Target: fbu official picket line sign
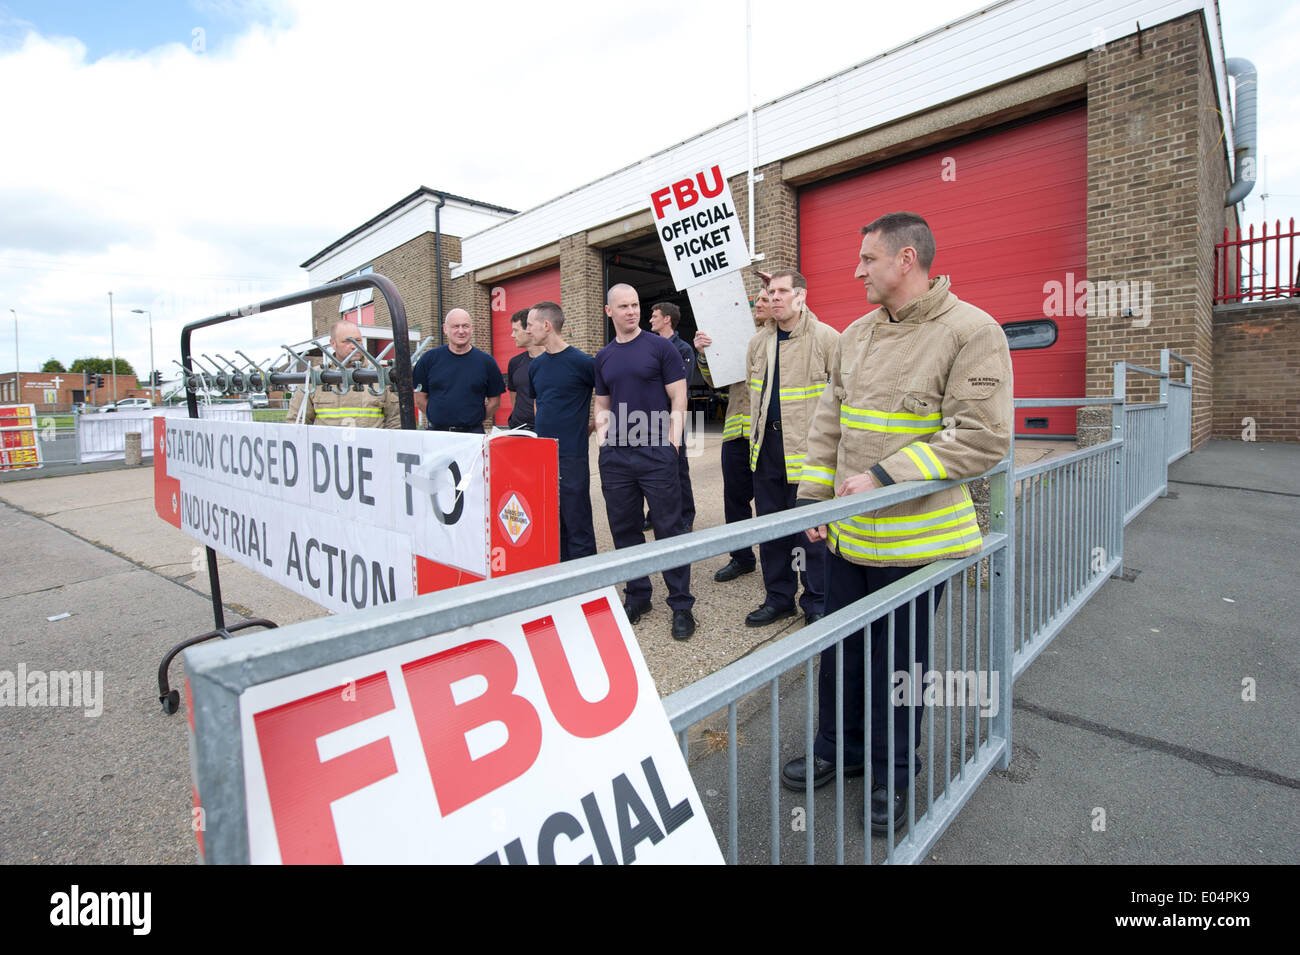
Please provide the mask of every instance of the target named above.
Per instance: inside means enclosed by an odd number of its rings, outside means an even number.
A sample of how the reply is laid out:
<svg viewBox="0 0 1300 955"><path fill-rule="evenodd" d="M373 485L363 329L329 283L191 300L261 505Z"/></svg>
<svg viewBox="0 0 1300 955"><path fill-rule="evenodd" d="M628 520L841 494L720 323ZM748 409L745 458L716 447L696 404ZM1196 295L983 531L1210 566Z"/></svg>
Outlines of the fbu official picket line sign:
<svg viewBox="0 0 1300 955"><path fill-rule="evenodd" d="M721 274L750 265L750 256L742 233L729 186L717 164L709 168L692 173L652 191L650 198L655 224L675 286L679 290L686 290Z"/></svg>
<svg viewBox="0 0 1300 955"><path fill-rule="evenodd" d="M266 649L246 638L186 650L186 668L194 674L190 722L200 848L214 846L211 860L268 863L360 863L599 864L722 862L720 851L615 590L606 588L444 634L413 640L321 665L291 666L285 676L235 687L248 673L317 651L327 658L376 633L344 632L345 618L301 624L269 634ZM380 637L401 639L396 627Z"/></svg>

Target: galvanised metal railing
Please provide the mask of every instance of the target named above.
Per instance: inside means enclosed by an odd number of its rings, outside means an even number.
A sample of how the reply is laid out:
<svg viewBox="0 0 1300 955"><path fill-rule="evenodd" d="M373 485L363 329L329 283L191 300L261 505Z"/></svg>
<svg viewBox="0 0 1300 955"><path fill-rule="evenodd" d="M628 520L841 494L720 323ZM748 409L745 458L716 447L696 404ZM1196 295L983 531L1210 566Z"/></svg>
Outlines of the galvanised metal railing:
<svg viewBox="0 0 1300 955"><path fill-rule="evenodd" d="M1167 417L1168 404L1163 399L1159 402L1124 406L1124 464L1125 468L1124 521L1125 526L1157 497L1167 494L1166 480L1168 461L1166 447L1170 426ZM1129 370L1161 379L1162 393L1169 374L1125 362L1117 362L1114 367L1114 395L1122 397L1126 392L1126 375Z"/></svg>
<svg viewBox="0 0 1300 955"><path fill-rule="evenodd" d="M801 842L806 863L856 861L917 862L931 848L990 770L1010 765L1011 589L1015 517L1010 456L990 471L990 531L979 554L960 559L935 561L855 603L665 698L663 704L687 758L691 756L689 730L725 706L726 732L708 730L700 739L726 742L726 826L712 813L710 818L732 864L742 861L743 841L739 820L766 819L766 827L747 825L745 834L753 844L743 861L780 863L783 842ZM908 719L907 752L920 751L924 771L907 790L906 835L896 843L893 829L886 832L878 850L869 837L869 787L863 782L845 783L845 706L835 705L836 771L832 795L817 796L807 773L803 793L782 794L778 774L785 759L812 754L815 732L814 659L834 668L832 681L820 676L820 693L832 683L836 704L844 699L846 640L865 627L872 629L872 640L862 640L864 768L872 767L873 720L885 715L886 767L896 765L895 724L921 708L920 720ZM746 737L739 735L739 711L746 700L761 707L766 697L766 747L748 746L746 778L764 778L764 794L741 787L740 742L762 732L757 715L746 721ZM798 703L783 707L781 685L787 674L802 678L802 718L781 717ZM873 714L873 664L887 674L891 700ZM943 705L919 707L932 674L941 673ZM833 817L830 840L816 841L818 808ZM887 772L887 779L873 781L886 787L887 805L894 805L895 773ZM925 614L926 652L918 659L919 614ZM844 824L850 801L862 830ZM906 635L906 656L899 660L895 641ZM798 817L799 828L787 830L788 808ZM942 615L937 609L945 589L948 596ZM807 522L814 508L797 509ZM936 728L937 712L942 711L942 729Z"/></svg>
<svg viewBox="0 0 1300 955"><path fill-rule="evenodd" d="M1122 566L1122 491L1124 439L1118 436L1103 443L1017 469L1018 503L1015 592L1016 616L1014 671L1017 678L1098 589ZM1041 399L1026 399L1026 405L1041 406ZM1109 399L1095 399L1088 404L1109 403Z"/></svg>
<svg viewBox="0 0 1300 955"><path fill-rule="evenodd" d="M138 413L112 413L80 415L76 421L76 461L80 463L119 459L124 456L126 434L130 432L141 433L142 457L152 457L153 425L154 409ZM253 421L250 410L214 405L203 405L200 416L206 419L234 421ZM181 409L158 409L158 413L181 414Z"/></svg>
<svg viewBox="0 0 1300 955"><path fill-rule="evenodd" d="M1160 400L1169 404L1167 421L1168 427L1166 441L1167 463L1171 463L1191 452L1192 380L1193 364L1181 355L1168 349L1163 349L1161 353ZM1184 376L1181 382L1171 379L1169 366L1171 358L1184 364Z"/></svg>
<svg viewBox="0 0 1300 955"><path fill-rule="evenodd" d="M917 862L930 850L990 770L1011 764L1013 681L1121 565L1131 472L1139 500L1150 501L1163 485L1167 420L1124 405L1124 364L1118 363L1114 395L1095 399L1024 399L1025 405L1111 405L1113 436L1101 444L1017 470L1013 452L989 472L989 530L978 555L935 562L663 699L665 709L729 862L779 862L801 854L805 862ZM285 627L251 640L225 641L185 650L196 732L195 779L207 815L206 858L212 862L247 862L246 811L238 726L239 694L250 686L548 603L957 486L952 480L901 484L386 605ZM864 765L872 766L873 720L884 719L885 767L897 765L896 720L908 719L906 753L917 753L922 768L907 791L904 836L888 830L877 845L870 829L868 778L846 780L844 678L853 640L866 627L873 635L862 647ZM837 773L829 789L783 792L778 778L783 761L812 752L819 691L833 693ZM873 667L884 670L890 700L873 700ZM894 804L894 773L886 771L886 803ZM1161 466L1159 482L1152 479L1152 460Z"/></svg>

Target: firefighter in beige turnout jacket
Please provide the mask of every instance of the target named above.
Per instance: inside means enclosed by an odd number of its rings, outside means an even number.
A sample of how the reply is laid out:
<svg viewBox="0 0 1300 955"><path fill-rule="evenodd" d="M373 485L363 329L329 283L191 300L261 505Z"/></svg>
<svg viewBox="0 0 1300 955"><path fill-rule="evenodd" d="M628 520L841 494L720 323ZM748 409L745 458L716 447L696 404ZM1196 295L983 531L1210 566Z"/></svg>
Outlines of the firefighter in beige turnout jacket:
<svg viewBox="0 0 1300 955"><path fill-rule="evenodd" d="M856 278L863 280L869 302L883 306L846 327L832 360L830 381L813 418L798 497L803 504L913 480L966 480L982 474L1009 453L1012 419L1012 371L1006 336L991 316L953 295L947 277L928 278L935 240L923 218L910 213L892 213L865 227ZM981 534L969 493L963 486L936 492L807 532L810 539L829 538L826 612L838 610L937 559L972 555L981 548ZM910 724L919 743L922 707L912 699L912 709L894 709L892 740L887 731L893 674L888 673L887 615L872 625L871 695L872 825L876 833L900 826L906 815L908 787L921 766L908 742ZM811 768L804 756L786 765L781 776L788 787L802 789L810 772L816 786L835 778L835 647L823 653L819 685L819 726ZM863 681L863 633L859 631L844 642L843 674L844 766L847 775L864 772ZM929 614L924 594L894 612L893 672L929 670ZM916 657L909 657L913 618ZM934 589L933 604L941 599L942 583Z"/></svg>
<svg viewBox="0 0 1300 955"><path fill-rule="evenodd" d="M752 518L753 480L749 459L750 407L750 387L747 378L729 385L722 438L721 455L725 522L730 523ZM715 582L726 582L752 572L757 564L752 548L747 546L730 551L730 561L714 574ZM752 307L755 331L760 330L771 317L769 292L763 287L756 296ZM705 351L712 343L712 337L698 330L694 340L700 370L707 383L714 387Z"/></svg>
<svg viewBox="0 0 1300 955"><path fill-rule="evenodd" d="M756 512L763 516L793 507L804 466L809 422L827 385L838 333L805 307L807 284L803 276L791 269L771 272L768 289L773 319L750 342L747 355L747 375L751 389L750 466L753 473ZM799 572L803 577L803 592L800 602L807 622L813 622L824 614L825 545L792 536L759 544L765 589L764 603L746 617L747 626L761 626L794 614Z"/></svg>
<svg viewBox="0 0 1300 955"><path fill-rule="evenodd" d="M339 393L316 388L308 394L306 387L298 389L291 401L286 417L286 423L296 423L305 397L306 406L303 416L304 423L349 427L399 429L401 425L398 399L395 391L387 388L381 396L372 396L367 388ZM356 350L348 338L360 339L359 328L353 323L339 320L331 330L331 347L338 360L343 361Z"/></svg>

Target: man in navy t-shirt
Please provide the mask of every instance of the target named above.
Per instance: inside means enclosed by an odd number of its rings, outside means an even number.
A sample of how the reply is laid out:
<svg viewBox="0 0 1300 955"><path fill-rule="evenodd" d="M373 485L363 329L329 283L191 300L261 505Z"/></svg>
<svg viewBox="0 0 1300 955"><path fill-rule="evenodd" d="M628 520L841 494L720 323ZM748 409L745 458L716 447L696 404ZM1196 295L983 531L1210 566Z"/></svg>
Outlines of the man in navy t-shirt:
<svg viewBox="0 0 1300 955"><path fill-rule="evenodd" d="M683 533L677 455L683 440L687 395L685 367L676 349L665 338L641 331L639 296L633 287L621 283L610 288L605 309L615 328L615 338L597 354L594 367L596 420L602 488L612 536L617 549L644 543L642 528L643 501L648 504L657 541ZM672 637L688 639L695 629L689 585L690 566L665 570L663 576L669 591L668 603L673 612ZM625 610L632 624L651 609L652 587L647 577L627 582Z"/></svg>
<svg viewBox="0 0 1300 955"><path fill-rule="evenodd" d="M594 377L594 361L592 357L566 343L562 336L564 316L559 304L544 300L528 311L527 327L531 342L544 350L533 358L528 369L530 389L535 401L534 431L541 437L557 439L558 445L560 508L560 557L561 561L594 555L596 551L589 485L589 462L588 457L590 409Z"/></svg>
<svg viewBox="0 0 1300 955"><path fill-rule="evenodd" d="M500 371L492 357L471 345L472 321L468 312L458 308L448 312L443 328L448 343L427 353L420 358L412 372L415 404L427 418L429 430L482 433L484 420L493 418L506 387Z"/></svg>

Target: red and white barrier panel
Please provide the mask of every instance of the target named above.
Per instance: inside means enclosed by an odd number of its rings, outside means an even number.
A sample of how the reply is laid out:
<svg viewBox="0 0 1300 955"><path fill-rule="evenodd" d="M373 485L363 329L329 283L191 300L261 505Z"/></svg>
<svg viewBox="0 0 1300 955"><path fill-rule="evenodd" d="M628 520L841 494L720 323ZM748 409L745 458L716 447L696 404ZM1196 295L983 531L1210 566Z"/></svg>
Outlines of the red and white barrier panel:
<svg viewBox="0 0 1300 955"><path fill-rule="evenodd" d="M558 469L555 441L512 434L491 440L480 435L169 418L154 418L155 505L158 515L205 545L334 611L365 608L469 582L558 561Z"/></svg>

